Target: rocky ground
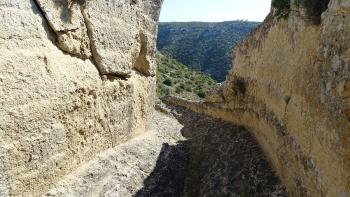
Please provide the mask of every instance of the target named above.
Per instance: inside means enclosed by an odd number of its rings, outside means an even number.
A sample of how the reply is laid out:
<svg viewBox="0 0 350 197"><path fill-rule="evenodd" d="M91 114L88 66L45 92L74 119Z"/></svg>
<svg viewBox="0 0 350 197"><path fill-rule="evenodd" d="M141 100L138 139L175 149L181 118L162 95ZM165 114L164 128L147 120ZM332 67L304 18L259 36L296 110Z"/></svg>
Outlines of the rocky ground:
<svg viewBox="0 0 350 197"><path fill-rule="evenodd" d="M153 131L144 134L128 142L103 153L94 160L83 166L78 170L65 178L46 195L51 196L145 196L165 197L182 196L286 196L286 192L270 167L261 151L254 140L245 128L206 117L177 106L167 106L161 110L169 113L155 112L153 116Z"/></svg>

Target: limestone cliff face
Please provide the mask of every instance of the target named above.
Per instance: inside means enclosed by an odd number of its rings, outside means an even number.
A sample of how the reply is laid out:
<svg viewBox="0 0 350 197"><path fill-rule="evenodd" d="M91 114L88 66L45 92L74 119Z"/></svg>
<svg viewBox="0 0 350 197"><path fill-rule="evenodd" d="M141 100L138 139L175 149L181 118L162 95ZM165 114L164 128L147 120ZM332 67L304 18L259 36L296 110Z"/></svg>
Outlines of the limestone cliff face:
<svg viewBox="0 0 350 197"><path fill-rule="evenodd" d="M290 192L291 196L350 196L350 2L346 0L331 0L328 9L322 16L321 25L315 25L305 18L302 10L294 9L287 19L278 20L271 13L260 27L241 43L234 51L234 63L233 70L223 85L210 96L207 102L201 103L191 103L180 100L169 99L173 102L189 107L194 110L227 120L235 123L244 125L251 130Z"/></svg>
<svg viewBox="0 0 350 197"><path fill-rule="evenodd" d="M141 131L147 130L149 116L153 109L155 81L155 39L161 0L150 1L142 0L117 0L113 1L95 0L76 0L72 1L62 0L0 0L0 35L0 181L0 196L16 195L27 196L42 194L62 177L93 157L98 153L128 139Z"/></svg>
<svg viewBox="0 0 350 197"><path fill-rule="evenodd" d="M146 131L153 108L155 87L155 39L161 0L4 0L0 0L0 170L0 196L38 196L44 193L62 178L103 151L131 138L142 131ZM253 133L288 189L292 196L350 196L350 13L350 2L346 0L331 0L328 9L322 16L321 25L308 22L301 9L294 9L287 19L278 20L271 13L264 23L234 50L235 66L224 84L203 103L192 103L181 100L170 100L200 112L245 126Z"/></svg>

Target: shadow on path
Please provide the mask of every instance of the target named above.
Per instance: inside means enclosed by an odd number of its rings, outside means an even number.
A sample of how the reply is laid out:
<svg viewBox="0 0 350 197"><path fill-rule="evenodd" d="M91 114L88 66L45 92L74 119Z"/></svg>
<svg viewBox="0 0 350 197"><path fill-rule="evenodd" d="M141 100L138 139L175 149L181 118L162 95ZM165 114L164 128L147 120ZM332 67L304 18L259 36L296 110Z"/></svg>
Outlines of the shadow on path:
<svg viewBox="0 0 350 197"><path fill-rule="evenodd" d="M144 182L144 186L141 190L137 192L136 197L163 197L184 196L184 182L186 175L186 171L187 157L185 147L185 142L179 142L179 144L175 146L172 146L166 143L163 145L154 170L150 175Z"/></svg>
<svg viewBox="0 0 350 197"><path fill-rule="evenodd" d="M184 127L181 131L182 135L188 140L185 142L181 142L176 146L171 146L164 144L161 154L159 156L156 167L153 172L144 182L144 188L138 192L136 196L209 196L287 196L286 191L273 171L257 143L247 130L243 127L233 125L223 121L210 118L193 112L181 107L171 105L167 108L171 109L172 113Z"/></svg>

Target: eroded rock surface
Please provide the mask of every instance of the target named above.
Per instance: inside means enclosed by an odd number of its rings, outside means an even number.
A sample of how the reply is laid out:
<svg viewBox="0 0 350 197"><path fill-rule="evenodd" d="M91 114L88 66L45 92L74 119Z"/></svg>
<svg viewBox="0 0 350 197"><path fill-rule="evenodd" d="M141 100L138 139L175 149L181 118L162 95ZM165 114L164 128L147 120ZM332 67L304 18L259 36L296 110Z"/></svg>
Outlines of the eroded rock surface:
<svg viewBox="0 0 350 197"><path fill-rule="evenodd" d="M134 69L146 76L154 76L156 68L155 63L155 56L156 54L155 43L157 32L157 23L162 0L154 1L146 1L124 0L113 1L95 0L35 0L49 25L56 34L59 47L64 51L81 58L92 58L100 73L106 75L116 75L125 77L129 77Z"/></svg>
<svg viewBox="0 0 350 197"><path fill-rule="evenodd" d="M261 196L286 196L286 192L275 175L257 144L247 130L222 121L209 118L177 106L169 106L168 110L178 118L170 116L157 112L153 115L152 122L153 130L103 153L65 178L46 194L46 196L133 196L139 197L190 196L240 196L244 195Z"/></svg>
<svg viewBox="0 0 350 197"><path fill-rule="evenodd" d="M350 5L348 0L331 0L328 9L323 13L320 24L311 23L305 16L302 10L294 8L286 19L278 19L271 13L263 23L234 50L234 63L233 70L223 85L210 95L207 102L198 103L185 101L177 98L168 98L167 101L187 107L198 112L246 126L254 135L285 184L291 196L350 196L350 121L349 117L350 101L349 87L350 77L350 55L349 51L350 35Z"/></svg>
<svg viewBox="0 0 350 197"><path fill-rule="evenodd" d="M180 131L183 126L175 119L166 116L156 112L152 119L153 130L105 152L99 155L93 160L89 162L79 169L65 178L45 195L50 196L131 196L180 196L183 192L183 187L186 170L187 155L181 142L186 139L182 136Z"/></svg>
<svg viewBox="0 0 350 197"><path fill-rule="evenodd" d="M149 116L153 111L155 80L151 75L155 68L152 56L155 49L153 44L161 1L130 1L126 0L112 1L74 1L70 4L62 0L47 1L43 0L0 0L0 52L0 196L38 196L43 193L64 176L91 159L97 154L128 140L140 132L146 132L149 125ZM149 67L142 72L136 69L141 66L131 59L139 56L149 59ZM141 32L146 35L148 44L141 47L138 37Z"/></svg>
<svg viewBox="0 0 350 197"><path fill-rule="evenodd" d="M183 138L177 133L158 136L157 132L149 133L113 149L118 145L149 130L149 118L153 111L155 86L155 39L161 0L73 0L69 1L59 0L0 0L0 9L0 126L0 196L40 196L53 187L51 195L80 194L130 195L145 195L156 194L160 196L171 194L182 195L183 173L169 177L175 168L184 171L186 160L192 161L178 140ZM197 103L171 98L166 101L246 127L254 136L288 190L291 196L350 196L350 45L350 5L348 0L330 0L328 10L322 15L320 24L310 23L305 17L302 10L294 8L287 19L278 19L271 13L264 23L234 50L235 66L224 84L210 95L207 102ZM194 115L181 122L194 130L200 129L201 136L188 136L200 140L191 144L209 162L202 166L205 171L192 177L200 186L197 192L203 195L234 194L238 191L265 195L284 195L272 172L257 170L267 167L267 162L254 162L264 158L247 134L237 130L239 137L220 129L221 123L208 119L207 129L195 124L203 122ZM226 154L227 150L234 150L234 145L243 145L242 141L250 151L248 155ZM247 163L237 165L236 156ZM164 161L156 162L159 155L164 155ZM178 122L172 125L171 131L178 128ZM95 156L110 148L106 155ZM243 167L241 173L231 167ZM227 138L238 140L229 144ZM134 159L142 164L128 163ZM224 128L240 129L232 125ZM228 143L230 149L221 145ZM206 148L203 141L211 145ZM187 123L187 119L197 121Z"/></svg>

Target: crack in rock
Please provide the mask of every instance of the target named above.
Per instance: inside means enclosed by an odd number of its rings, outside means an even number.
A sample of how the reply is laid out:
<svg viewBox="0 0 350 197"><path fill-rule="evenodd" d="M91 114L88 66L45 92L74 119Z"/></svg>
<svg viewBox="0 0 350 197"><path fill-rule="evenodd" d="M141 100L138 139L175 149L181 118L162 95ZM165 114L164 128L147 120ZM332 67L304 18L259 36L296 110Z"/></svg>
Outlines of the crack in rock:
<svg viewBox="0 0 350 197"><path fill-rule="evenodd" d="M85 27L84 19L80 11L81 5L77 3L74 3L69 6L69 2L65 0L50 1L46 0L35 0L44 17L51 28L56 34L57 38L57 44L60 49L72 55L82 59L87 59L91 57L90 43L86 26Z"/></svg>

